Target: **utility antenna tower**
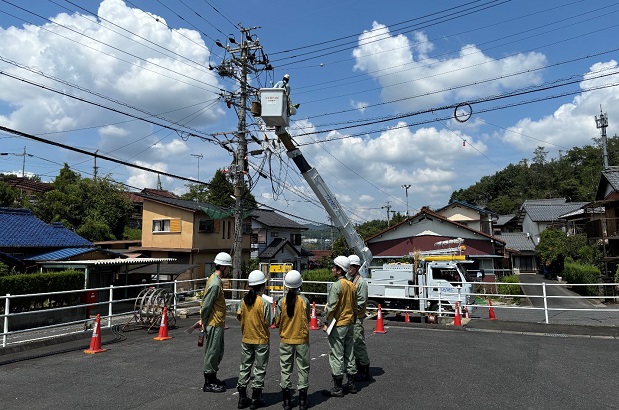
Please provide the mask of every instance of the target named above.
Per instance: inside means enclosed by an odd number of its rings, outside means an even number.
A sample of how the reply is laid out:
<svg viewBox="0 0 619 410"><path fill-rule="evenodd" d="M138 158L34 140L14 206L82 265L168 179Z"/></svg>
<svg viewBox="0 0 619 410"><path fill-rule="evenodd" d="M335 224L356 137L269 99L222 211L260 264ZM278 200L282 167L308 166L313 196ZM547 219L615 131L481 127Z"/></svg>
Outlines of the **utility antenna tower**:
<svg viewBox="0 0 619 410"><path fill-rule="evenodd" d="M238 146L235 155L236 166L230 168L230 174L233 178L235 205L234 239L232 252L233 264L233 279L241 278L244 204L244 198L248 191L245 179L247 172L247 138L246 117L248 100L250 96L257 95L257 90L251 89L248 84L248 74L254 75L262 71L273 69L268 60L257 37L250 32L261 27L246 28L239 24L240 30L240 42L231 35L228 39L228 43L224 46L220 41L216 41L216 45L226 50L231 57L222 61L215 69L221 77L228 77L239 82L239 90L232 93L227 93L223 95L225 101L229 108L233 105L238 108L238 124L236 133ZM234 288L238 289L238 281L234 281Z"/></svg>
<svg viewBox="0 0 619 410"><path fill-rule="evenodd" d="M606 129L608 126L608 117L606 113L602 113L602 108L600 105L600 116L595 116L596 126L599 129L601 129L602 142L603 156L603 161L604 169L607 169L609 165L608 163L607 142L607 138Z"/></svg>

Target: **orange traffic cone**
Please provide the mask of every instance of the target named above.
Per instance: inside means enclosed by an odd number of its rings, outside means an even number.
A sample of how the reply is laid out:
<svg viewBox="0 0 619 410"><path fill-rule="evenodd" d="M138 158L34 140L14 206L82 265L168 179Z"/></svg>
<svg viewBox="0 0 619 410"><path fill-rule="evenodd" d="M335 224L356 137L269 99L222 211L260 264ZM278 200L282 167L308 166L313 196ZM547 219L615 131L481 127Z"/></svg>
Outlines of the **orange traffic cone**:
<svg viewBox="0 0 619 410"><path fill-rule="evenodd" d="M497 320L493 309L491 300L488 300L489 308L489 320Z"/></svg>
<svg viewBox="0 0 619 410"><path fill-rule="evenodd" d="M405 323L410 323L410 320L408 310L406 310L405 313Z"/></svg>
<svg viewBox="0 0 619 410"><path fill-rule="evenodd" d="M318 325L316 313L315 301L312 304L310 322L309 329L312 330L318 330L320 329Z"/></svg>
<svg viewBox="0 0 619 410"><path fill-rule="evenodd" d="M100 314L97 314L95 321L95 324L93 330L93 334L91 339L91 343L89 349L83 351L85 352L83 353L92 354L103 352L108 349L102 349L101 346L100 323Z"/></svg>
<svg viewBox="0 0 619 410"><path fill-rule="evenodd" d="M469 319L470 319L470 314L467 307L465 306L463 310L464 312L464 318Z"/></svg>
<svg viewBox="0 0 619 410"><path fill-rule="evenodd" d="M382 313L381 307L380 304L378 305L377 314L376 327L373 333L378 333L383 334L387 332L384 328Z"/></svg>
<svg viewBox="0 0 619 410"><path fill-rule="evenodd" d="M460 303L456 302L455 309L454 326L462 326L461 319L459 304Z"/></svg>
<svg viewBox="0 0 619 410"><path fill-rule="evenodd" d="M153 339L156 340L160 341L164 340L168 340L172 338L172 337L168 335L167 313L167 307L164 307L158 336Z"/></svg>
<svg viewBox="0 0 619 410"><path fill-rule="evenodd" d="M275 317L276 311L276 304L274 300L272 303L272 307L273 317ZM273 323L270 327L271 329L275 329L277 327L274 321Z"/></svg>

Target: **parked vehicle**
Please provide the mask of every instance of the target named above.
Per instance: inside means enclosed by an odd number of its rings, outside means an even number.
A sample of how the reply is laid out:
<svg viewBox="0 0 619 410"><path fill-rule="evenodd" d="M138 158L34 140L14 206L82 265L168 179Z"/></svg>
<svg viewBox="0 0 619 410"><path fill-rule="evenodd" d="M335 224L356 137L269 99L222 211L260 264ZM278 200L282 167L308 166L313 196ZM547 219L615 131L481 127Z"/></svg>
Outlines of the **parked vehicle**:
<svg viewBox="0 0 619 410"><path fill-rule="evenodd" d="M368 285L368 303L369 313L380 304L381 308L394 309L404 309L426 313L433 313L445 310L454 312L457 301L461 307L469 305L469 312L473 311L470 305L474 305L473 284L467 274L467 270L464 265L471 262L461 255L420 256L413 264L386 264L380 269L372 269L370 278L366 278Z"/></svg>

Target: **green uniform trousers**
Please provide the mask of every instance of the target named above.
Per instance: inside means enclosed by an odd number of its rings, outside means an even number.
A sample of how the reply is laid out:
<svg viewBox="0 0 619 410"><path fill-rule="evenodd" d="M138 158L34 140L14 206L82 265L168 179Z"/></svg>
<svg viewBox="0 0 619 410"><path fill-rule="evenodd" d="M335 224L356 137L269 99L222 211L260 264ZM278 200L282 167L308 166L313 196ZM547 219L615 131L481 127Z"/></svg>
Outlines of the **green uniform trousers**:
<svg viewBox="0 0 619 410"><path fill-rule="evenodd" d="M237 387L246 387L250 378L252 367L253 365L254 377L252 387L260 389L264 388L264 381L269 358L269 354L270 348L269 344L252 344L242 343L242 349L241 361L238 379Z"/></svg>
<svg viewBox="0 0 619 410"><path fill-rule="evenodd" d="M207 326L206 328L204 345L205 350L204 355L204 373L217 373L224 353L224 327Z"/></svg>
<svg viewBox="0 0 619 410"><path fill-rule="evenodd" d="M354 324L342 326L337 326L332 329L331 333L328 337L328 341L330 346L329 357L329 362L331 369L332 376L341 376L345 374L356 374L356 367L354 357Z"/></svg>
<svg viewBox="0 0 619 410"><path fill-rule="evenodd" d="M363 323L363 319L358 318L354 325L354 353L355 361L362 365L369 365L370 363L369 357L367 352L367 348L365 340L365 335Z"/></svg>
<svg viewBox="0 0 619 410"><path fill-rule="evenodd" d="M291 376L293 371L294 364L296 361L298 379L297 384L297 390L303 389L309 387L310 355L309 344L295 344L280 343L279 347L281 376L280 377L280 387L283 389L292 388Z"/></svg>

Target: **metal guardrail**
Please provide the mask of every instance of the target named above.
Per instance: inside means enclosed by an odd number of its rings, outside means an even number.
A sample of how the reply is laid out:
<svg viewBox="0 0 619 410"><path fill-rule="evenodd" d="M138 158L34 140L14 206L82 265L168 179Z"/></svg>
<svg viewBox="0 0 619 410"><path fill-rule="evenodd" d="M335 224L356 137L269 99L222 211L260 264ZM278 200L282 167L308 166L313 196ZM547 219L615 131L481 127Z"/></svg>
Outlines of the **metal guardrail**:
<svg viewBox="0 0 619 410"><path fill-rule="evenodd" d="M21 298L74 294L81 295L85 290L81 290L32 294L0 296L0 306L4 305L4 313L0 314L3 321L2 346L44 339L50 336L34 337L28 339L18 338L26 334L49 330L68 329L62 335L83 332L93 320L90 316L83 319L19 330L9 331L9 325L14 318L38 312L59 312L74 309L95 308L107 306L107 315L101 315L103 327L111 328L114 321L120 321L141 314L135 298L114 299L114 292L123 289L168 287L171 292L170 308L176 313L180 309L193 307L199 309L200 299L188 300L183 298L203 292L204 287L188 291L178 292L179 285L184 284L194 285L198 283L204 284L204 279L121 286L115 286L87 289L88 291L107 292L109 300L33 311L10 313L11 301ZM549 323L549 312L564 311L591 312L599 309L560 307L560 308L549 306L549 302L558 299L611 299L619 303L619 296L558 296L548 295L548 287L612 287L619 290L619 284L576 284L546 283L534 284L528 283L474 282L482 292L476 293L466 293L458 286L458 300L466 300L466 296L499 301L509 299L513 300L523 298L544 300L542 307L493 304L495 305L462 304L460 308L513 309L544 312L545 323ZM488 289L495 289L502 285L518 285L522 287L541 287L541 295L502 294L495 292L487 292ZM244 292L244 279L229 279L229 284L239 283L223 290L227 293L240 295L238 299L226 298L226 304L235 310ZM447 299L453 299L454 292L443 294L439 293L438 299L439 307L436 313L447 316L455 314ZM327 296L326 290L331 282L306 281L305 284L325 285L325 292L302 292L307 296ZM402 313L420 313L409 309L380 309L385 312ZM128 309L118 309L114 314L114 305L134 306ZM284 291L270 291L270 296L281 297ZM619 308L606 308L603 312L619 312ZM392 286L411 287L414 285L389 285ZM315 305L323 308L324 303ZM16 340L10 341L11 336Z"/></svg>

